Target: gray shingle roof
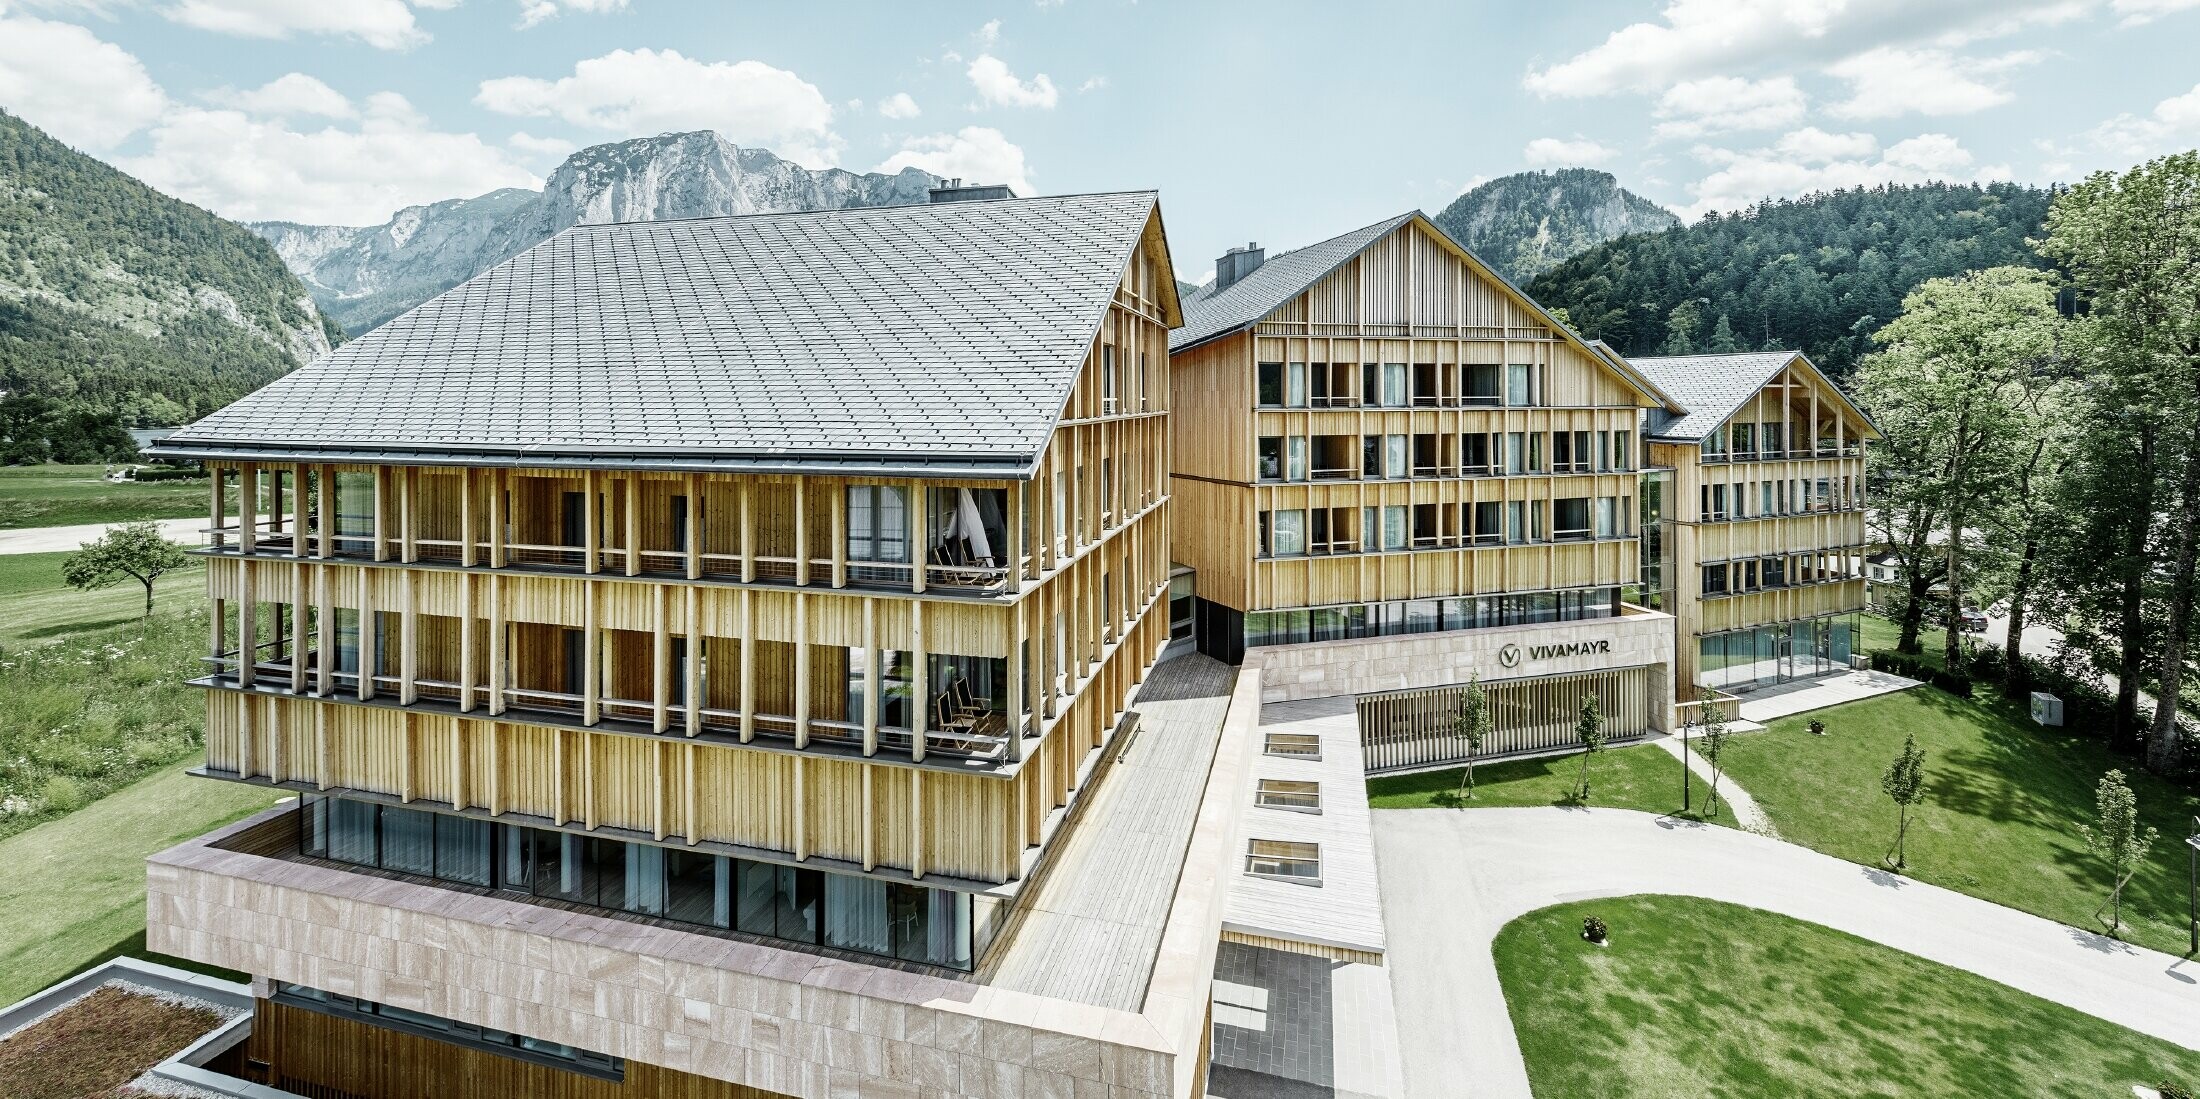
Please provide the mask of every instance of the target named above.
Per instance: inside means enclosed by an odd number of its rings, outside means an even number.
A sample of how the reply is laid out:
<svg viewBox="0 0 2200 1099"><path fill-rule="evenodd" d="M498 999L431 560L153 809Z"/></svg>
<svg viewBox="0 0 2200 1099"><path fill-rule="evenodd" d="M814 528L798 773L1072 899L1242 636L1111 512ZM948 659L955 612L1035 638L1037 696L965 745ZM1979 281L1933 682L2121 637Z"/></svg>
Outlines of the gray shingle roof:
<svg viewBox="0 0 2200 1099"><path fill-rule="evenodd" d="M593 463L679 468L837 468L1011 476L1034 466L1157 200L1151 191L572 227L171 436L160 452L181 456L348 456L526 464Z"/></svg>
<svg viewBox="0 0 2200 1099"><path fill-rule="evenodd" d="M1689 411L1679 415L1663 410L1651 410L1647 419L1647 434L1655 438L1679 441L1702 441L1800 353L1792 351L1658 357L1626 357L1626 361Z"/></svg>
<svg viewBox="0 0 2200 1099"><path fill-rule="evenodd" d="M1252 325L1391 232L1418 216L1416 212L1408 212L1342 235L1274 257L1237 282L1218 291L1210 285L1182 302L1185 325L1171 334L1171 351L1181 350Z"/></svg>

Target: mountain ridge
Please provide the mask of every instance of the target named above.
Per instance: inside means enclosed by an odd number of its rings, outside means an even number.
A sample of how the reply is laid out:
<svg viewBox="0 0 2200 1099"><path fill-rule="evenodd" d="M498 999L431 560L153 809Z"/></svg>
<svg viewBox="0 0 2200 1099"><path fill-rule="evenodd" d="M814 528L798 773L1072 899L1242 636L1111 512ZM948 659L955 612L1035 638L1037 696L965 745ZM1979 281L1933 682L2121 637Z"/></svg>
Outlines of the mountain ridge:
<svg viewBox="0 0 2200 1099"><path fill-rule="evenodd" d="M382 225L352 227L257 221L246 226L267 239L313 293L318 304L354 334L367 330L574 224L922 203L941 178L912 167L893 174L804 168L765 149L743 148L710 131L692 131L600 144L574 152L547 178L543 190L507 189L404 208Z"/></svg>
<svg viewBox="0 0 2200 1099"><path fill-rule="evenodd" d="M1611 173L1583 168L1527 171L1492 179L1465 191L1430 219L1503 276L1518 285L1599 243L1632 233L1660 231L1682 225L1680 217L1623 187Z"/></svg>

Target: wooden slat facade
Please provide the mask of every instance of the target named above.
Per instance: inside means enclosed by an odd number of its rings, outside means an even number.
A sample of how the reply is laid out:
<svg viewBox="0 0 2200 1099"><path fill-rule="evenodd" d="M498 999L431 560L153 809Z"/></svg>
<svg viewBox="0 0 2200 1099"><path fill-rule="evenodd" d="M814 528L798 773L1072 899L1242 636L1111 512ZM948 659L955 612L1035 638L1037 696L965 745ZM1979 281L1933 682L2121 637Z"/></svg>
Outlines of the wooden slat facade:
<svg viewBox="0 0 2200 1099"><path fill-rule="evenodd" d="M1589 673L1491 682L1483 685L1495 728L1476 757L1482 759L1577 747L1576 727L1583 698L1597 696L1608 741L1635 740L1652 730L1650 668L1637 667ZM1453 725L1464 688L1452 686L1361 695L1357 701L1362 753L1369 773L1462 762L1470 753Z"/></svg>
<svg viewBox="0 0 2200 1099"><path fill-rule="evenodd" d="M1085 760L1109 736L1167 638L1171 376L1161 291L1171 277L1157 218L1124 276L1029 480L935 480L509 467L214 463L207 590L214 603L207 755L209 772L329 791L373 793L428 807L541 817L564 827L637 829L669 843L719 842L894 871L998 883L1017 879L1076 795ZM998 568L925 558L950 500L934 508L934 491L963 488L999 502ZM850 488L880 483L905 490L911 567L852 556ZM1000 735L942 727L928 656L990 661ZM364 676L322 660L357 623ZM242 514L224 515L224 485L239 483ZM899 653L908 677L888 682Z"/></svg>

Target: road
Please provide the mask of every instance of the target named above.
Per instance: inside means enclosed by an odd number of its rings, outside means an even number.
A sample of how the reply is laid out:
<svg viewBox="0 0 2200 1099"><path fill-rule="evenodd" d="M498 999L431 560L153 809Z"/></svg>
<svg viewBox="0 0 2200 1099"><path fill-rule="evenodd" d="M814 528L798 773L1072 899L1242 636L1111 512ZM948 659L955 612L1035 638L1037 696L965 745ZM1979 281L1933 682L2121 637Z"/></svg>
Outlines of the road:
<svg viewBox="0 0 2200 1099"><path fill-rule="evenodd" d="M90 524L0 530L0 555L34 553L76 550L85 542L97 539L113 524L96 523ZM189 547L199 545L200 539L199 530L207 525L206 517L196 517L159 520L160 529L165 536Z"/></svg>

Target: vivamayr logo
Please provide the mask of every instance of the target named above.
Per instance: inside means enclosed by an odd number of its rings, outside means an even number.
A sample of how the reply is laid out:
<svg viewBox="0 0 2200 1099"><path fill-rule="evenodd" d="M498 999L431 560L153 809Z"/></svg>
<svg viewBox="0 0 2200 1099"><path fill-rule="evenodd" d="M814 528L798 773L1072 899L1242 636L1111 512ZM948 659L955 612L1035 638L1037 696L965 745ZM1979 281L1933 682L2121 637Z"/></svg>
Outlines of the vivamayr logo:
<svg viewBox="0 0 2200 1099"><path fill-rule="evenodd" d="M1529 658L1538 660L1562 657L1609 654L1611 643L1607 640L1595 640L1532 646L1528 650Z"/></svg>

